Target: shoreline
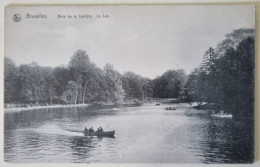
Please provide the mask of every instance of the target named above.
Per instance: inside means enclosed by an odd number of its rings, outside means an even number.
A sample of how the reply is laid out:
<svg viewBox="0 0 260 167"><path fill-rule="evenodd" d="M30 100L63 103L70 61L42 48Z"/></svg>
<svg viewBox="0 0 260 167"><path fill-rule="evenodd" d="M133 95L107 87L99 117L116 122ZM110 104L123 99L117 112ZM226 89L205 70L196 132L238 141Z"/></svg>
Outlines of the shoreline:
<svg viewBox="0 0 260 167"><path fill-rule="evenodd" d="M178 99L174 98L169 98L167 99L161 99L143 100L128 100L117 103L111 102L98 103L72 104L62 104L46 105L40 106L42 105L36 106L30 106L8 107L4 107L4 112L18 112L28 110L46 109L57 108L64 108L81 107L100 106L115 106L130 105L134 105L148 103L154 103L171 104L180 103Z"/></svg>
<svg viewBox="0 0 260 167"><path fill-rule="evenodd" d="M154 100L149 102L145 101L125 101L118 103L114 103L110 102L106 103L98 103L80 104L69 104L65 105L59 104L44 106L36 106L22 107L4 108L4 112L15 112L26 111L33 110L46 109L63 108L68 108L83 107L87 107L98 106L102 107L109 106L113 106L118 107L126 105L138 105L147 103L152 104L160 103L165 104L176 104L176 103L169 103L166 99L167 102L164 101L166 100L161 101L162 100ZM194 104L190 106L190 107L197 111L200 111L196 109L194 108L193 108Z"/></svg>
<svg viewBox="0 0 260 167"><path fill-rule="evenodd" d="M29 110L47 109L58 108L66 108L81 107L85 107L96 106L94 105L99 106L108 106L125 105L130 105L139 104L143 104L143 102L135 102L125 101L125 102L114 104L116 103L104 103L98 104L100 103L96 104L95 103L93 104L75 104L61 105L61 104L45 106L41 106L25 107L20 107L8 108L4 108L4 112L17 112Z"/></svg>
<svg viewBox="0 0 260 167"><path fill-rule="evenodd" d="M4 108L4 112L18 112L28 110L42 109L57 108L64 108L79 107L87 107L91 105L89 104L73 104L69 105L57 105L41 106L26 107L12 108Z"/></svg>

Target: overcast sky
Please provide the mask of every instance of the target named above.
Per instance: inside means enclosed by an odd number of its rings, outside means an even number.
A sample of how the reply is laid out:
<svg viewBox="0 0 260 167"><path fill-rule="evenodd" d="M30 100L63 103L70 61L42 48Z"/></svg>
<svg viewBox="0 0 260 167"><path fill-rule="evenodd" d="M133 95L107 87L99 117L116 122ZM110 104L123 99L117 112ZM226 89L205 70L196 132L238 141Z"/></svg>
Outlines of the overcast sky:
<svg viewBox="0 0 260 167"><path fill-rule="evenodd" d="M245 28L254 28L255 24L255 13L254 6L243 5L211 6L186 6L118 6L88 7L48 7L6 8L6 15L5 56L11 58L17 65L34 61L43 66L49 66L54 67L60 65L67 65L71 57L76 50L81 49L86 51L92 61L102 69L107 62L113 64L115 69L122 73L127 71L131 71L146 77L153 78L164 73L167 69L183 69L189 74L194 68L200 64L203 54L210 46L214 47L225 38L225 34L232 32L234 29ZM58 19L58 14L63 15L92 15L94 18ZM47 15L47 19L26 18L26 14L36 15L39 14ZM14 22L12 16L18 12L22 17L21 22ZM96 14L107 14L110 18L97 19Z"/></svg>

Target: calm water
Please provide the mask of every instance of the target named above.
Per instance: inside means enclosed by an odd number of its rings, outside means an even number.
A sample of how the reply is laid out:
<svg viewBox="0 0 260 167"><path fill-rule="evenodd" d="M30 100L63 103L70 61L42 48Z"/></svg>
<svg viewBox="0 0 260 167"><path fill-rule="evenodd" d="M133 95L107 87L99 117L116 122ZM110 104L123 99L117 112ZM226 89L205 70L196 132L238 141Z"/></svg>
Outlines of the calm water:
<svg viewBox="0 0 260 167"><path fill-rule="evenodd" d="M6 162L23 163L33 162L84 163L194 163L247 163L253 161L253 155L252 128L228 118L217 118L211 117L203 111L199 112L190 108L189 105L183 104L175 105L178 109L170 111L164 110L168 105L155 106L154 104L147 105L115 108L111 107L103 108L76 108L36 110L9 113L5 113L4 150L4 158ZM86 125L88 127L93 126L95 129L101 125L106 130L116 130L115 138L108 138L86 137L81 133L72 131L83 130Z"/></svg>

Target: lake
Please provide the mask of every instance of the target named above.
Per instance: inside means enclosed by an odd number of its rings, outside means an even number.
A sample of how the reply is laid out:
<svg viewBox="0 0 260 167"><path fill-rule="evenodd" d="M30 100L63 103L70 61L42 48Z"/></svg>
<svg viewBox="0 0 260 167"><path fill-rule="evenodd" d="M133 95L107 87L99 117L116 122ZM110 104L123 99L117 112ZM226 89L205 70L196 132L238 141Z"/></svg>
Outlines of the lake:
<svg viewBox="0 0 260 167"><path fill-rule="evenodd" d="M41 109L16 112L5 112L4 117L4 158L5 162L19 163L47 163L51 162L64 163L249 163L253 161L253 126L236 121L231 118L224 118L212 117L206 112L192 109L189 104L176 104L155 106L155 104L143 104L145 105L127 106L118 108L114 106L100 107L85 107L69 108ZM101 125L105 131L115 130L115 138L102 138L85 136L81 133L76 131L83 130L85 126L89 129L92 125L95 130ZM166 110L165 107L174 106L177 110Z"/></svg>

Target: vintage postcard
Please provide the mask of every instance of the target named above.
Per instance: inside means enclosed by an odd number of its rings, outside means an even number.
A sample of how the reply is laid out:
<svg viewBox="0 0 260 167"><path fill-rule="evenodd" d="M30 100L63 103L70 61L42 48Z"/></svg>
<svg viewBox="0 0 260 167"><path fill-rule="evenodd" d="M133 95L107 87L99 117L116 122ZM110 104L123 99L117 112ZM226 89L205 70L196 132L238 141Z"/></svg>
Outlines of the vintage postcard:
<svg viewBox="0 0 260 167"><path fill-rule="evenodd" d="M255 18L255 5L246 4L242 5L133 5L75 6L7 6L5 10L4 103L4 162L9 163L88 163L92 164L109 163L160 163L164 164L175 163L201 163L210 164L237 163L254 163L254 122Z"/></svg>

